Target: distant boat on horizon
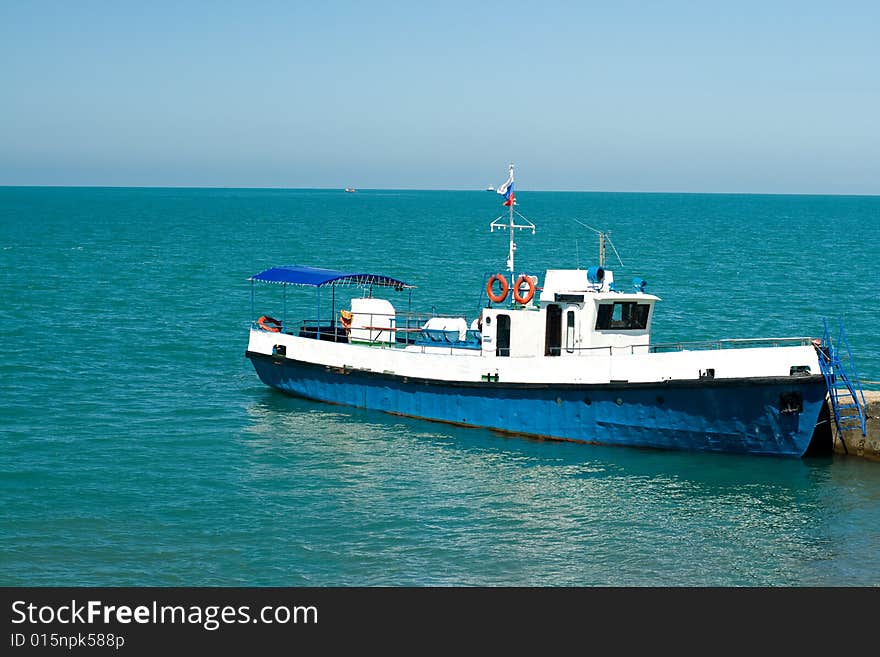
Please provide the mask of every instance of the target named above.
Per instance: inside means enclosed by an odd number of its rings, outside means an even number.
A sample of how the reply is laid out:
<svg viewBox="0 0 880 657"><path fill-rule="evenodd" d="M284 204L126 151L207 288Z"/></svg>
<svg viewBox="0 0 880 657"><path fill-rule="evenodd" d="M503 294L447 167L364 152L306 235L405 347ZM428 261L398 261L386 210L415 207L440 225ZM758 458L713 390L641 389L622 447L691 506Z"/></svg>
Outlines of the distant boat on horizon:
<svg viewBox="0 0 880 657"><path fill-rule="evenodd" d="M349 193L358 191L354 188L347 187L343 190L346 192L350 192Z"/></svg>
<svg viewBox="0 0 880 657"><path fill-rule="evenodd" d="M496 189L492 186L488 186L485 191L494 192L495 190Z"/></svg>

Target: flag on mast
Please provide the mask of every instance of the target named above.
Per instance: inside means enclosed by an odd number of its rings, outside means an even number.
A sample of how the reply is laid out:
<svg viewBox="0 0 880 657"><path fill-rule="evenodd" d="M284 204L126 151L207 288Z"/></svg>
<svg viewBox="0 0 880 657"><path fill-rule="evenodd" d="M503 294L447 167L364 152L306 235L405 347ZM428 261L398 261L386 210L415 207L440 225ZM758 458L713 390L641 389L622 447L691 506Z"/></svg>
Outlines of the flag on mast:
<svg viewBox="0 0 880 657"><path fill-rule="evenodd" d="M504 206L508 206L515 205L515 200L513 184L514 182L513 165L510 165L508 180L496 189L497 193L503 195L505 198Z"/></svg>

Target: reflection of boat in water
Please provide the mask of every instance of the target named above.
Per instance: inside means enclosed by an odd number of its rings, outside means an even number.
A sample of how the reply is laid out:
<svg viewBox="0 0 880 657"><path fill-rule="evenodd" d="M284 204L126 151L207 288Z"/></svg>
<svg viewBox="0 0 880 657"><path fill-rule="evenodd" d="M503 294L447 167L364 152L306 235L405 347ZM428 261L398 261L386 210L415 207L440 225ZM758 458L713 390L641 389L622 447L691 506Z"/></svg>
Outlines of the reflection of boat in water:
<svg viewBox="0 0 880 657"><path fill-rule="evenodd" d="M354 188L347 187L343 190L346 192L352 193L358 191Z"/></svg>
<svg viewBox="0 0 880 657"><path fill-rule="evenodd" d="M493 274L484 287L490 302L471 319L399 311L390 300L372 296L377 289L412 292L412 285L386 275L295 266L275 267L252 276L251 281L282 284L286 309L288 288L314 288L319 306L330 310L329 319L281 320L280 325L265 317L251 327L246 354L263 382L292 395L397 414L560 440L661 448L802 457L810 444L826 399L830 341L815 342L808 337L724 340L701 343L651 344L653 311L660 298L647 292L645 280L636 278L630 286L620 285L604 266L604 243L600 232L600 264L586 270L547 269L540 287L537 276L515 273L513 231L536 228L514 209L513 166L507 182L498 189L510 211L493 221L491 227L509 230L507 274ZM362 289L364 295L342 300L350 287ZM321 301L321 291L330 288L331 302Z"/></svg>

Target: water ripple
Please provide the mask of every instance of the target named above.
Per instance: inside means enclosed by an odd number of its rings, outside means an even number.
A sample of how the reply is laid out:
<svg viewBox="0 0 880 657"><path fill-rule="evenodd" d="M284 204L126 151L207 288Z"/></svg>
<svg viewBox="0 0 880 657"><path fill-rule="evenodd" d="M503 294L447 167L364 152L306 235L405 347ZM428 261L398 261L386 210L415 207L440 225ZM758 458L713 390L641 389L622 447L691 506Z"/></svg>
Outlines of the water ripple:
<svg viewBox="0 0 880 657"><path fill-rule="evenodd" d="M796 461L556 444L288 399L263 387L243 355L251 309L248 276L272 264L296 263L381 270L417 283L422 303L446 311L475 312L486 273L503 268L507 242L486 229L498 211L496 196L480 193L236 190L0 189L0 400L0 583L8 585L576 585L877 585L880 581L880 475L876 465L836 458ZM861 301L867 281L876 280L874 245L880 242L880 198L523 193L521 209L540 226L538 234L519 237L518 263L527 270L594 264L596 243L571 217L611 230L626 265L613 268L619 282L640 275L661 298L655 335L659 341L820 334L822 316L843 317L863 376L880 381L880 346L873 307ZM312 296L290 293L290 313L312 313ZM260 308L282 310L278 290L259 290ZM846 254L845 266L821 258L831 250Z"/></svg>

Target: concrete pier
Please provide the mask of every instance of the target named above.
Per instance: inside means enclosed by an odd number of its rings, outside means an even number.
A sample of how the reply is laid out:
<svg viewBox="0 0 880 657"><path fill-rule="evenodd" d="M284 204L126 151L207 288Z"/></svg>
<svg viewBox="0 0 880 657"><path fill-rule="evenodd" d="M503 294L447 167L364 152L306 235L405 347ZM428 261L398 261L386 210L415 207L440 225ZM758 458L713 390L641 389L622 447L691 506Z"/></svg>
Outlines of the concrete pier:
<svg viewBox="0 0 880 657"><path fill-rule="evenodd" d="M851 456L856 456L880 462L880 391L866 391L864 393L866 403L867 425L867 436L863 436L860 429L849 429L844 432L840 436L832 420L831 425L834 452Z"/></svg>

